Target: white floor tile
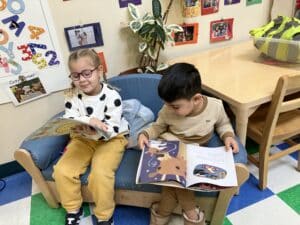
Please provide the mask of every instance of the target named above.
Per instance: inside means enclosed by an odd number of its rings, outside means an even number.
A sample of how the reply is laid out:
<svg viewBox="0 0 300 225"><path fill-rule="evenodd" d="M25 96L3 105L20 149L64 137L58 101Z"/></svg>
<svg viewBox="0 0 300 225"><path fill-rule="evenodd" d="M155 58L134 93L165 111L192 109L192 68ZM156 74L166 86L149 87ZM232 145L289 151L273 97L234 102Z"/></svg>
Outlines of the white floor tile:
<svg viewBox="0 0 300 225"><path fill-rule="evenodd" d="M30 213L31 201L31 197L27 197L1 206L0 209L0 225L9 225L7 224L16 225L29 225L30 223Z"/></svg>
<svg viewBox="0 0 300 225"><path fill-rule="evenodd" d="M249 206L228 216L228 220L229 219L233 225L291 225L300 225L300 216L293 210L275 195L255 204Z"/></svg>
<svg viewBox="0 0 300 225"><path fill-rule="evenodd" d="M295 185L295 184L299 184L300 180L300 172L296 171L297 162L295 159L289 156L286 156L279 159L270 162L269 165L268 176L267 187L273 191L274 193L278 193ZM248 167L250 172L258 179L258 168L252 164L250 163L249 162ZM272 148L272 152L274 152L279 151L276 147Z"/></svg>

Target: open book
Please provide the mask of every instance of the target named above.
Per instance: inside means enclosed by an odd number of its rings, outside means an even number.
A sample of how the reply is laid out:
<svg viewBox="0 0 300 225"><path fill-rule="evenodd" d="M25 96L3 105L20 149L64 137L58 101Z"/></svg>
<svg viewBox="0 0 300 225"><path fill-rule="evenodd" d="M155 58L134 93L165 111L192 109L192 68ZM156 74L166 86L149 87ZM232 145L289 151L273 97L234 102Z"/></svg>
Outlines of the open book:
<svg viewBox="0 0 300 225"><path fill-rule="evenodd" d="M141 158L139 164L136 179L136 183L149 183L168 186L174 186L183 188L187 188L195 190L199 189L204 190L221 189L223 188L237 186L237 179L232 151L226 151L224 146L215 148L201 147L197 145L189 144L186 145L178 141L159 141L149 140L149 147L145 147L142 152Z"/></svg>
<svg viewBox="0 0 300 225"><path fill-rule="evenodd" d="M33 133L28 137L27 136L26 140L36 139L49 136L58 136L68 134L70 133L72 129L76 129L77 133L79 133L85 137L89 138L90 139L98 140L99 138L103 137L107 139L108 138L110 134L101 130L97 128L92 127L87 123L82 122L75 119L59 117L58 118L52 119L47 122L41 127ZM90 129L86 130L80 130L80 126L78 125L86 125L90 126Z"/></svg>

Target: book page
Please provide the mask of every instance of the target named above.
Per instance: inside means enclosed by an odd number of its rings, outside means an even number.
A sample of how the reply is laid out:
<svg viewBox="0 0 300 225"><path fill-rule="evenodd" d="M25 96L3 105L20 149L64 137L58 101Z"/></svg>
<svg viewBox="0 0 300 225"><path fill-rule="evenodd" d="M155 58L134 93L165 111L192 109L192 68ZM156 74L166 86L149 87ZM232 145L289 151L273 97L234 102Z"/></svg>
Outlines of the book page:
<svg viewBox="0 0 300 225"><path fill-rule="evenodd" d="M164 185L174 186L174 182L173 181L177 182L183 186L185 186L186 182L185 178L186 170L186 162L184 156L180 155L179 145L179 141L159 141L149 140L149 147L145 147L142 153L137 173L136 183L155 183L163 185L162 183L167 181L171 181L169 185L167 183Z"/></svg>
<svg viewBox="0 0 300 225"><path fill-rule="evenodd" d="M59 117L54 119L50 120L40 128L30 135L26 140L29 140L41 138L49 136L56 136L65 135L70 133L72 129L76 129L74 128L81 125L89 125L88 123L84 123L84 122L73 119L67 118ZM107 137L109 134L99 129L92 129L92 127L88 133L85 129L84 131L77 130L77 133L79 133L85 137L91 139L97 140L102 136Z"/></svg>
<svg viewBox="0 0 300 225"><path fill-rule="evenodd" d="M237 180L232 151L226 151L224 146L220 147L212 148L196 146L196 145L189 144L186 146L187 168L187 178L186 176L187 183L187 187L197 184L205 183L212 184L223 187L228 187L237 186Z"/></svg>

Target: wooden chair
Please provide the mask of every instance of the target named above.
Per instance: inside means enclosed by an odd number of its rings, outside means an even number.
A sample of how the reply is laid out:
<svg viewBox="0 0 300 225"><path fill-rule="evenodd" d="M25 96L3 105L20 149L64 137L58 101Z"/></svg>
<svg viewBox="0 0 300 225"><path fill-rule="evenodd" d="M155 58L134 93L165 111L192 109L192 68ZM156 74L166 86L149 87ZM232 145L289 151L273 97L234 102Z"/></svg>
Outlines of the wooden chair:
<svg viewBox="0 0 300 225"><path fill-rule="evenodd" d="M249 119L247 134L249 137L259 144L259 154L258 158L248 154L248 159L259 168L259 186L261 189L265 189L267 184L268 162L282 157L297 151L300 151L300 144L290 140L300 134L300 75L294 76L281 76L278 82L270 104L267 104L259 108ZM270 149L272 144L275 144L281 141L288 141L291 147L273 154L270 154ZM298 163L297 170L300 171L300 153L298 153Z"/></svg>

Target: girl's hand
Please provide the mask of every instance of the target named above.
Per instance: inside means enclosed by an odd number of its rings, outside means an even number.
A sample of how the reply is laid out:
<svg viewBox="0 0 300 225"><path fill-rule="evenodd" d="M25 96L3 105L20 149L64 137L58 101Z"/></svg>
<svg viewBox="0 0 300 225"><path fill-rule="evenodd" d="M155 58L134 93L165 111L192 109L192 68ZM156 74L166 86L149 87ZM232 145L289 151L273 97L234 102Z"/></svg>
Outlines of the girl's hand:
<svg viewBox="0 0 300 225"><path fill-rule="evenodd" d="M148 138L145 134L141 133L140 135L139 133L138 140L138 145L140 149L142 149L146 146L149 146L149 143Z"/></svg>
<svg viewBox="0 0 300 225"><path fill-rule="evenodd" d="M236 141L233 137L226 137L224 141L225 147L227 151L231 149L232 149L233 154L234 153L238 153L239 151L238 145Z"/></svg>
<svg viewBox="0 0 300 225"><path fill-rule="evenodd" d="M96 134L96 130L92 127L88 125L76 125L78 126L74 127L73 131L79 134L84 135L94 135Z"/></svg>
<svg viewBox="0 0 300 225"><path fill-rule="evenodd" d="M99 128L100 129L104 131L108 131L108 126L104 123L98 119L94 117L93 117L89 120L89 124L93 127Z"/></svg>

